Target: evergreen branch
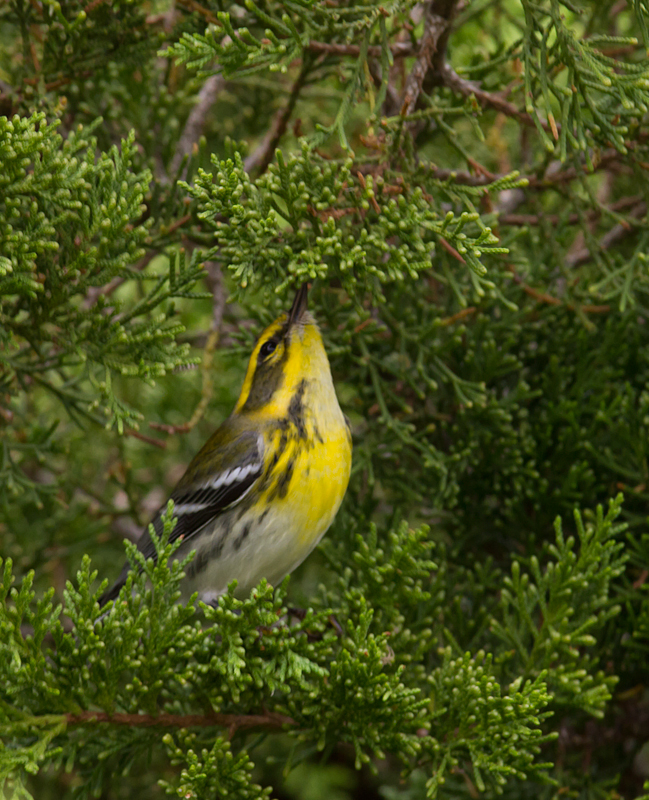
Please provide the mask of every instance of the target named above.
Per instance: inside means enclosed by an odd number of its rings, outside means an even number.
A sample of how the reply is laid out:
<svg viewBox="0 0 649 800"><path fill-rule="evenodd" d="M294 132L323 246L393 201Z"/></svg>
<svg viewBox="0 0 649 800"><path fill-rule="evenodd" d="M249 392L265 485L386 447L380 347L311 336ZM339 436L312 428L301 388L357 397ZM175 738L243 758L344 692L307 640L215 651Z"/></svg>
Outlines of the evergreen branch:
<svg viewBox="0 0 649 800"><path fill-rule="evenodd" d="M226 714L217 712L211 712L207 714L187 714L183 715L164 713L154 715L150 714L109 713L105 712L86 711L66 714L62 717L66 724L71 726L109 723L107 724L134 727L173 727L177 728L218 726L228 728L231 736L237 731L258 728L271 730L282 729L286 726L294 726L298 723L292 718L277 712L267 712L255 715Z"/></svg>

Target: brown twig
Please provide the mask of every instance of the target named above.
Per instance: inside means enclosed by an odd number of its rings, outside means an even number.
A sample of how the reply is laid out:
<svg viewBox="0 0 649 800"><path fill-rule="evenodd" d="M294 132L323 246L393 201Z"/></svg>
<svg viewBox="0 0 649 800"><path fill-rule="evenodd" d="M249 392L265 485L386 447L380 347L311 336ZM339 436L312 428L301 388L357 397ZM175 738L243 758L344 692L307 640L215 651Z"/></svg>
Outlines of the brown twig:
<svg viewBox="0 0 649 800"><path fill-rule="evenodd" d="M226 298L222 273L220 265L213 261L205 261L206 279L213 296L213 310L212 323L205 343L201 368L202 382L201 399L195 409L189 421L180 425L169 425L162 423L152 422L148 424L154 429L163 431L170 435L190 432L203 417L208 406L212 395L213 383L210 371L212 364L214 351L216 350L220 337Z"/></svg>
<svg viewBox="0 0 649 800"><path fill-rule="evenodd" d="M460 311L450 317L443 319L439 322L439 325L444 326L448 326L457 322L476 312L477 308L475 307L468 307Z"/></svg>
<svg viewBox="0 0 649 800"><path fill-rule="evenodd" d="M124 435L133 437L145 442L149 444L157 447L161 449L165 449L167 445L165 441L151 437L145 435L140 432L133 429L127 429L124 431Z"/></svg>
<svg viewBox="0 0 649 800"><path fill-rule="evenodd" d="M308 44L306 49L315 54L340 55L358 57L361 51L361 46L345 44L326 43L312 40ZM389 47L394 58L402 58L413 54L413 45L409 42L396 42ZM383 49L379 46L369 46L367 52L370 57L380 58Z"/></svg>
<svg viewBox="0 0 649 800"><path fill-rule="evenodd" d="M92 287L89 289L83 302L83 309L88 310L94 305L100 297L107 297L111 294L129 278L126 277L117 277L104 286ZM150 250L137 264L134 269L139 272L143 271L148 265L154 257L158 255L158 250Z"/></svg>
<svg viewBox="0 0 649 800"><path fill-rule="evenodd" d="M565 169L559 169L553 172L547 171L544 176L538 177L534 175L521 175L521 180L527 180L526 189L539 190L544 190L554 185L567 183L573 180L580 174L592 174L597 171L604 169L620 159L622 154L612 148L603 152L591 171L585 161L579 170L573 167ZM420 167L427 169L433 178L443 181L452 181L461 185L478 186L487 186L506 176L502 174L496 174L491 177L475 174L460 170L438 168L434 165L421 162ZM371 173L377 169L375 164L357 166L365 174ZM627 147L631 148L632 143L626 142Z"/></svg>
<svg viewBox="0 0 649 800"><path fill-rule="evenodd" d="M82 725L104 723L134 727L175 727L179 728L216 726L228 728L230 734L239 729L261 728L274 729L280 729L287 725L295 726L296 722L290 717L274 712L267 712L255 715L246 715L226 714L215 712L202 715L196 714L179 715L175 714L162 714L156 715L119 713L111 714L103 712L84 711L76 714L70 713L65 715L67 725Z"/></svg>
<svg viewBox="0 0 649 800"><path fill-rule="evenodd" d="M521 226L537 225L543 222L556 225L562 222L569 224L575 224L580 222L584 217L588 222L596 219L602 215L602 209L596 208L588 210L583 216L577 213L573 213L566 217L552 214L501 214L498 219L499 223L504 225ZM637 205L641 202L641 197L637 194L636 196L623 198L610 206L610 211L614 212L618 212Z"/></svg>
<svg viewBox="0 0 649 800"><path fill-rule="evenodd" d="M572 167L565 169L560 169L560 162L553 162L542 177L529 176L528 181L528 187L533 188L545 189L554 184L569 183L581 174L592 174L613 164L619 160L621 155L617 150L611 148L602 152L591 170L584 158L579 169ZM625 143L630 150L634 146L630 143Z"/></svg>
<svg viewBox="0 0 649 800"><path fill-rule="evenodd" d="M521 277L516 272L513 266L510 264L509 269L512 274L513 281L527 294L540 302L554 306L564 306L571 311L579 311L585 313L606 313L610 311L610 305L578 305L569 302L565 302L560 299L539 290L537 290L525 283Z"/></svg>
<svg viewBox="0 0 649 800"><path fill-rule="evenodd" d="M269 129L259 145L245 160L244 165L246 172L256 171L258 175L263 174L272 160L276 148L285 132L301 91L304 85L309 69L306 59L302 64L299 74L292 87L286 106L277 112Z"/></svg>
<svg viewBox="0 0 649 800"><path fill-rule="evenodd" d="M466 265L466 261L460 254L447 240L440 236L437 240L441 246L445 249L457 260L462 264Z"/></svg>
<svg viewBox="0 0 649 800"><path fill-rule="evenodd" d="M222 24L214 14L194 0L178 0L178 4L190 11L195 11L205 18L205 20L221 28Z"/></svg>
<svg viewBox="0 0 649 800"><path fill-rule="evenodd" d="M459 76L449 64L444 64L438 74L441 82L452 90L466 97L473 95L483 107L490 107L529 126L535 126L534 120L528 113L521 111L515 106L498 95L483 90L475 83ZM559 127L556 123L552 124L540 119L540 123L545 130L551 130L553 134L558 133Z"/></svg>
<svg viewBox="0 0 649 800"><path fill-rule="evenodd" d="M187 214L175 221L165 228L164 231L165 235L169 235L192 219L192 214Z"/></svg>
<svg viewBox="0 0 649 800"><path fill-rule="evenodd" d="M179 140L177 148L169 167L169 172L172 176L178 171L183 159L191 154L202 133L207 116L217 97L225 85L225 79L219 74L210 76L202 86L196 103L189 115ZM186 166L181 177L186 178Z"/></svg>
<svg viewBox="0 0 649 800"><path fill-rule="evenodd" d="M616 243L631 233L636 228L628 223L624 224L618 223L611 228L608 232L601 237L597 249L599 251L605 251L609 249ZM594 257L593 251L586 247L574 253L570 254L566 257L566 265L569 267L576 267L588 262ZM629 212L629 216L635 218L639 218L645 215L647 210L647 204L644 202L640 202Z"/></svg>
<svg viewBox="0 0 649 800"><path fill-rule="evenodd" d="M456 5L455 0L431 0L425 15L423 34L419 44L417 59L407 79L401 104L401 116L409 116L414 110L426 75L433 64L445 53L451 21Z"/></svg>

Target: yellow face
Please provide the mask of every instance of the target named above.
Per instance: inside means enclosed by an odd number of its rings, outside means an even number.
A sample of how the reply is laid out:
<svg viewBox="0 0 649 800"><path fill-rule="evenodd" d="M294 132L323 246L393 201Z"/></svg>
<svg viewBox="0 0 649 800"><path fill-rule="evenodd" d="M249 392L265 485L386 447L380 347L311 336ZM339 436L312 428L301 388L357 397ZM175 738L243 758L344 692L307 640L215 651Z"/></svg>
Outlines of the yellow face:
<svg viewBox="0 0 649 800"><path fill-rule="evenodd" d="M262 334L252 353L241 393L234 412L254 413L262 410L269 415L280 413L288 404L301 379L308 376L313 370L326 368L329 373L328 362L317 325L312 315L305 309L297 318L283 312Z"/></svg>

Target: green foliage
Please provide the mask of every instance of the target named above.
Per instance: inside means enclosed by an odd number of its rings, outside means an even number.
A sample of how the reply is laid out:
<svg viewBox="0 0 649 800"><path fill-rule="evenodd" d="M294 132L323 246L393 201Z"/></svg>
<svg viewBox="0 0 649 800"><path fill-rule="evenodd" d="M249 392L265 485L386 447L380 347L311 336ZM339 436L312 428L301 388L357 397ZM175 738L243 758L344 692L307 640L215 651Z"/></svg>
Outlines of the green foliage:
<svg viewBox="0 0 649 800"><path fill-rule="evenodd" d="M104 784L109 773L135 767L143 752L159 745L151 727L134 725L124 738L105 724L139 714L163 721L172 715L191 726L212 713L217 724L229 719L233 730L248 723L247 710L259 709L258 726L279 721L295 738L302 751L311 743L327 754L344 741L353 746L357 766L398 753L408 770L427 762L434 771L427 790L432 798L444 780L445 771L469 759L478 785L549 768L537 760L545 708L551 697L541 675L531 682L520 675L504 692L489 657L482 651L453 659L450 646L437 652L438 663L429 674L412 666L428 663L431 646L412 651L413 633L403 615L393 617L402 629L373 634L374 616L356 586L344 594L349 598L344 632L330 626L335 610L325 607L296 619L283 604L285 587L274 591L264 582L244 601L226 593L214 607L202 605L202 617L197 617L194 598L186 605L177 604L184 562L169 561L179 543L163 544L175 524L170 503L161 539L152 533L159 559L145 561L131 544L126 548L134 570L118 599L102 615L96 600L105 585L93 589L97 573L87 559L65 593L63 612L73 626L63 626L60 606L52 607L52 592L37 600L30 574L14 589L11 562L5 564L0 610L1 725L14 744L0 753L0 778L13 781L48 764L75 763L83 780L83 797ZM235 752L226 742L200 730L162 737L174 763L185 764L178 783L162 782L168 792L200 797L207 791L236 791L241 798L266 795L246 777L252 768L239 736ZM390 534L393 557L389 566L373 535L363 558L369 580L386 579L394 568L405 575L404 609L412 619L425 616L441 638L444 620L430 615L432 595L422 589L422 576L431 574L425 530L411 532L402 527ZM574 644L588 645L580 630L563 635ZM598 610L600 597L591 600L590 611Z"/></svg>
<svg viewBox="0 0 649 800"><path fill-rule="evenodd" d="M179 735L183 745L178 746L170 734L165 735L164 742L167 746L171 759L171 763L183 765L180 782L177 787L161 780L161 784L169 795L182 798L200 798L204 797L225 798L233 796L247 800L268 797L272 790L269 786L264 789L257 784L251 783L248 775L254 767L244 750L233 757L229 743L222 738L217 738L210 750L203 748L198 754L192 749L193 739L192 734L187 733Z"/></svg>
<svg viewBox="0 0 649 800"><path fill-rule="evenodd" d="M610 73L614 60L600 51L601 47L636 46L639 40L634 36L612 36L604 33L591 35L587 41L576 35L572 25L567 24L565 11L575 12L570 3L550 2L541 5L523 0L527 23L521 49L525 67L526 111L532 115L539 133L552 153L555 146L541 124L537 111L542 107L550 120L554 111L560 122L559 147L563 159L570 149L583 151L589 160L588 146L593 144L612 145L622 153L626 152L625 137L640 124L642 116L647 111L646 90L649 85L649 63L623 64L615 80L611 80ZM559 63L567 69L565 83L548 80L548 75ZM637 5L637 18L643 19L645 12ZM542 102L533 102L535 96Z"/></svg>
<svg viewBox="0 0 649 800"><path fill-rule="evenodd" d="M64 139L56 131L58 120L48 125L42 112L29 117L0 120L1 219L0 256L0 334L4 392L18 400L7 404L8 414L24 417L25 411L18 398L32 380L51 393L74 419L102 421L123 431L125 425L136 426L142 414L117 398L113 390L114 375L128 375L151 381L177 367L194 363L186 345L176 346L174 337L185 329L176 320L173 305L161 308L169 299L201 297L190 290L202 273L196 257L187 264L184 254L173 253L161 274L140 274L132 266L145 252L150 224L141 220L150 173L130 170L135 148L133 135L96 159L96 140L81 128ZM2 493L35 487L19 469L25 457L41 457L51 450L55 423L45 430L31 429L26 441L4 442ZM144 296L126 305L91 292L115 280L141 281L147 278L154 283Z"/></svg>
<svg viewBox="0 0 649 800"><path fill-rule="evenodd" d="M0 786L9 798L91 797L150 800L164 796L349 800L353 798L637 798L645 793L649 596L647 591L649 474L648 67L647 2L490 0L475 3L347 0L120 2L11 2L0 7L0 551L4 572L0 602ZM311 284L310 307L321 325L339 397L354 433L353 475L344 505L321 548L282 586L259 585L246 599L227 592L211 607L182 599L182 569L167 542L169 516L154 565L128 544L133 571L118 601L100 612L97 596L122 565L124 536L132 542L174 488L184 466L233 407L254 338L305 279Z"/></svg>
<svg viewBox="0 0 649 800"><path fill-rule="evenodd" d="M363 290L372 289L375 299L381 301L380 284L416 277L419 271L428 267L437 242L441 239L455 246L470 268L477 294L484 294L481 284L487 270L481 262L482 255L508 252L496 245L498 241L490 229L479 225L480 219L471 202L470 191L457 186L455 193L464 197L467 210L457 217L450 211L442 218L430 205L419 186L411 194L378 178L375 189L372 177L352 179L350 159L335 168L309 151L305 141L300 156L291 156L286 163L281 152L276 153L277 163L253 183L245 172L240 154L225 162L213 161L218 170L216 177L199 169L194 187L186 187L198 204L200 218L209 221L215 229L217 245L214 250L225 257L236 281L244 288L254 281L257 274L255 267L262 255L266 264L263 278L280 292L292 280L336 279L352 297L356 293L357 275L364 275ZM494 190L510 189L522 185L514 174L494 183Z"/></svg>
<svg viewBox="0 0 649 800"><path fill-rule="evenodd" d="M504 577L501 598L503 621L493 620L492 631L510 650L504 661L505 669L515 675L535 676L548 674L548 684L556 703L582 709L596 716L601 716L617 678L595 671L592 656L586 648L596 645L595 635L621 610L610 598L610 582L621 574L627 557L621 554L624 544L613 538L627 527L613 523L619 514L622 500L621 495L611 504L605 517L600 506L593 521L585 526L579 511L574 512L579 545L577 550L575 537L564 538L560 518L555 521L556 543L547 546L551 558L541 572L538 556L530 556L528 572L522 572L518 560L512 563L511 577Z"/></svg>
<svg viewBox="0 0 649 800"><path fill-rule="evenodd" d="M457 767L467 759L471 762L476 785L481 792L485 791L487 781L496 788L504 786L510 775L525 779L529 772L542 771L551 765L537 762L540 745L556 735L543 736L538 726L549 713L541 711L551 700L541 676L534 681L525 681L520 675L504 693L492 669L491 657L480 651L474 656L468 653L458 659L451 658L451 648L443 650L443 664L430 674L429 680L432 689L433 723L436 740L432 746L433 772L426 786L428 797L437 797L439 788L444 785L447 770Z"/></svg>
<svg viewBox="0 0 649 800"><path fill-rule="evenodd" d="M184 33L177 42L169 48L169 53L181 63L187 62L190 68L200 70L215 60L224 74L241 76L267 69L272 72L286 73L291 63L304 54L311 40L326 40L340 37L345 42L356 42L362 36L366 49L371 38L380 36L387 46L385 17L395 15L392 20L398 30L415 2L388 2L379 7L369 2L351 4L343 10L312 2L280 3L274 2L261 4L246 0L244 14L217 13L218 26L210 29L204 34Z"/></svg>

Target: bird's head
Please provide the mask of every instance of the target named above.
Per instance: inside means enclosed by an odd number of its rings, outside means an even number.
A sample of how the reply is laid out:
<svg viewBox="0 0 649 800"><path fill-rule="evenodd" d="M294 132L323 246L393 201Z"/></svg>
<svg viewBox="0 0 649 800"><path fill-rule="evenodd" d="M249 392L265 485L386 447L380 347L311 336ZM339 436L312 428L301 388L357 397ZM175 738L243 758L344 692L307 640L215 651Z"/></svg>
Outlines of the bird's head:
<svg viewBox="0 0 649 800"><path fill-rule="evenodd" d="M306 282L297 292L290 310L282 314L263 331L253 350L240 396L234 413L251 413L258 412L272 416L282 414L303 380L309 381L330 376L330 368L318 327L313 317L307 309L308 287Z"/></svg>

